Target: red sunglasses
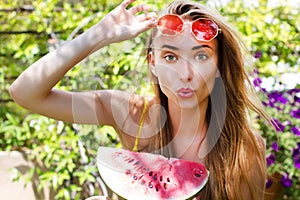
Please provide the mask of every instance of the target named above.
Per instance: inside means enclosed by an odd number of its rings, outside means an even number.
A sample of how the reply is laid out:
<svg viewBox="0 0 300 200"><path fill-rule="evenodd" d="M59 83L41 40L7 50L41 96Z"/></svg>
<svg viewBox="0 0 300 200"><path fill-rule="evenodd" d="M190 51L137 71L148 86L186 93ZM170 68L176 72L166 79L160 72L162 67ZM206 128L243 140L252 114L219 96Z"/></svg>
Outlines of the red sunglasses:
<svg viewBox="0 0 300 200"><path fill-rule="evenodd" d="M190 30L194 37L199 41L209 42L210 41L214 39L218 34L221 29L219 29L216 23L210 19L204 18L199 18L191 23L191 28ZM174 14L166 14L158 19L158 21L157 26L159 31L164 35L175 35L180 32L184 29L184 23L183 19L179 16Z"/></svg>

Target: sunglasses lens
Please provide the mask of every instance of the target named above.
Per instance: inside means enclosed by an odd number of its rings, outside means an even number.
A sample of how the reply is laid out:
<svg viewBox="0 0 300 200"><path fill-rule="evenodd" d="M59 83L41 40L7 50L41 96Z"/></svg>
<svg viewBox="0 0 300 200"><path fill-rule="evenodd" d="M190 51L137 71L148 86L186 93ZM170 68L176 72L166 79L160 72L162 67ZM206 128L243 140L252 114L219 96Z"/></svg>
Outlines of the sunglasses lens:
<svg viewBox="0 0 300 200"><path fill-rule="evenodd" d="M159 20L157 25L162 34L170 35L174 35L181 31L182 31L183 27L183 22L180 18L179 16L173 15L166 15L162 17Z"/></svg>
<svg viewBox="0 0 300 200"><path fill-rule="evenodd" d="M199 19L194 22L193 21L192 28L192 33L193 33L197 40L204 41L209 41L213 39L213 38L217 36L218 32L218 26L212 21L208 19Z"/></svg>

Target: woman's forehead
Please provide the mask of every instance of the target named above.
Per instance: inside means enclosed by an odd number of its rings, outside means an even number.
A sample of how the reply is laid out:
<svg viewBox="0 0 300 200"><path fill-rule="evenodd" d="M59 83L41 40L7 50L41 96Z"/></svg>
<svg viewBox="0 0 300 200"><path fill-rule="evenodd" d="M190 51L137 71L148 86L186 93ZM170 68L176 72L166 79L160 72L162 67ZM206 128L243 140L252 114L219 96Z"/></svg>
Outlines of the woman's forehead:
<svg viewBox="0 0 300 200"><path fill-rule="evenodd" d="M164 47L171 47L170 49L186 51L196 50L200 48L197 47L206 46L210 47L210 49L215 50L217 49L217 40L215 39L211 40L213 41L207 42L197 41L194 37L190 32L183 31L183 32L171 36L165 35L158 33L156 35L153 39L151 48L155 50L159 50L163 48Z"/></svg>

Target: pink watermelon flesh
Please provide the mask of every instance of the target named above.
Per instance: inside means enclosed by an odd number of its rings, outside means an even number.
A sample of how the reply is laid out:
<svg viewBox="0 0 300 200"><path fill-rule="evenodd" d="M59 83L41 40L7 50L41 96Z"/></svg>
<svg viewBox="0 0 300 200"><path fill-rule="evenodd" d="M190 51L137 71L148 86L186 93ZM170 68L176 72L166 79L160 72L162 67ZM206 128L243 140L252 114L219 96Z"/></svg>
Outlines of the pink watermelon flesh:
<svg viewBox="0 0 300 200"><path fill-rule="evenodd" d="M193 196L203 188L208 180L209 172L202 164L185 160L173 158L169 159L163 156L147 153L134 152L127 150L105 147L99 147L97 155L97 165L101 176L108 186L117 194L125 199L134 200L141 199L145 200L172 199L187 199Z"/></svg>

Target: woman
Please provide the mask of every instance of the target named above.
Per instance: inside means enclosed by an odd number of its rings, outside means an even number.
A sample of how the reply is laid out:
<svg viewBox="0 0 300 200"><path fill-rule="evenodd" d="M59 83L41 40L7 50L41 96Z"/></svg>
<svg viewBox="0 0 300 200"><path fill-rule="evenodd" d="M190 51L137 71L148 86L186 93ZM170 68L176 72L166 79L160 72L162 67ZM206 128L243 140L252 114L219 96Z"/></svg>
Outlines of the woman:
<svg viewBox="0 0 300 200"><path fill-rule="evenodd" d="M210 172L209 182L200 193L201 199L263 199L266 174L264 145L261 137L252 131L248 119L248 111L252 110L265 117L265 113L257 103L252 103L249 92L252 88L244 68L243 45L235 31L228 25L222 17L199 3L187 1L175 1L166 8L158 18L155 13L148 13L149 7L144 5L140 5L127 8L134 0L125 0L97 24L81 35L40 59L20 75L10 88L10 93L16 102L28 110L59 120L75 123L83 123L107 125L114 127L120 138L124 148L163 154L167 156L191 160L204 163ZM74 65L93 52L109 44L133 38L139 34L153 28L147 54L149 67L153 80L155 95L152 99L121 91L111 90L94 91L78 93L52 89Z"/></svg>

